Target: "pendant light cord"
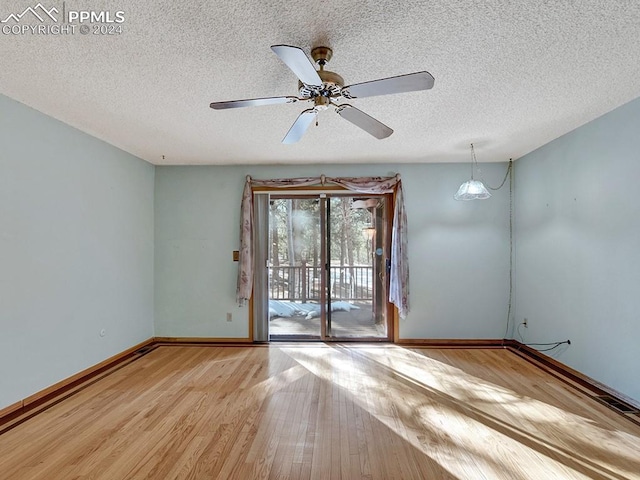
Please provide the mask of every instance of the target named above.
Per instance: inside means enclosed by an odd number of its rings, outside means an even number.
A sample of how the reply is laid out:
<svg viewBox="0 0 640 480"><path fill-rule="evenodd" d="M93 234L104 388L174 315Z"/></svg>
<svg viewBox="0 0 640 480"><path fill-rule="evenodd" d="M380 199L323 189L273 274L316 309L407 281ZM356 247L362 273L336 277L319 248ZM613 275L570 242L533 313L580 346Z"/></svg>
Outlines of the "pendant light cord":
<svg viewBox="0 0 640 480"><path fill-rule="evenodd" d="M507 170L503 179L501 183L498 187L492 187L486 184L486 182L483 177L482 172L476 158L475 151L473 143L470 144L471 147L472 165L472 170L471 179L474 180L474 166L478 173L478 174L483 183L487 186L487 188L491 190L496 191L503 187L511 171L512 167L512 159L509 160L509 164Z"/></svg>
<svg viewBox="0 0 640 480"><path fill-rule="evenodd" d="M471 155L472 159L471 164L471 171L472 169L471 176L471 180L474 180L474 170L477 169L479 173L480 177L481 176L481 172L477 161L474 148L473 143L470 144L471 148Z"/></svg>
<svg viewBox="0 0 640 480"><path fill-rule="evenodd" d="M479 176L487 187L487 188L491 190L496 191L503 187L511 171L513 162L510 158L507 170L503 179L501 183L498 187L492 187L486 184L486 182L482 176L482 172L476 161L476 167L478 171ZM474 161L475 159L475 153L474 155Z"/></svg>
<svg viewBox="0 0 640 480"><path fill-rule="evenodd" d="M512 173L513 169L513 160L510 159L505 175L499 186L494 188L486 184L483 178L482 173L477 161L473 143L471 143L472 169L472 174L471 179L474 180L474 166L480 178L490 190L496 191L503 187L508 177L509 179L509 284L508 305L505 332L503 336L502 345L503 346L509 331L510 321L512 312L513 296L513 209L513 177Z"/></svg>
<svg viewBox="0 0 640 480"><path fill-rule="evenodd" d="M510 159L508 168L502 183L499 188L503 187L508 175L509 179L509 284L508 307L505 332L503 336L502 347L508 334L512 309L513 289L513 184L514 182L512 172L513 161Z"/></svg>
<svg viewBox="0 0 640 480"><path fill-rule="evenodd" d="M502 187L509 176L509 299L507 307L507 320L502 338L502 347L509 333L509 325L511 322L511 312L513 305L513 174L513 159L509 159L509 166L499 187L491 190L497 190Z"/></svg>

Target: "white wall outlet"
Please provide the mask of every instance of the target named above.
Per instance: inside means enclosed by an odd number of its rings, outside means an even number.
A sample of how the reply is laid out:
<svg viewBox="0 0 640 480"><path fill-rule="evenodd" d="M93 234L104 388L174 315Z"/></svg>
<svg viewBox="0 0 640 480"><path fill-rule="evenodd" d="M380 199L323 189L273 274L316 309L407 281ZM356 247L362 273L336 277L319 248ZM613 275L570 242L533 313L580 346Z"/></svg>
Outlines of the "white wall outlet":
<svg viewBox="0 0 640 480"><path fill-rule="evenodd" d="M528 328L528 320L529 319L525 318L523 320L523 326L526 328Z"/></svg>
<svg viewBox="0 0 640 480"><path fill-rule="evenodd" d="M106 329L101 329L100 332L100 337L104 337L105 336L107 332L106 333Z"/></svg>
<svg viewBox="0 0 640 480"><path fill-rule="evenodd" d="M227 312L226 317L226 321L228 322L232 322L232 314L231 312Z"/></svg>

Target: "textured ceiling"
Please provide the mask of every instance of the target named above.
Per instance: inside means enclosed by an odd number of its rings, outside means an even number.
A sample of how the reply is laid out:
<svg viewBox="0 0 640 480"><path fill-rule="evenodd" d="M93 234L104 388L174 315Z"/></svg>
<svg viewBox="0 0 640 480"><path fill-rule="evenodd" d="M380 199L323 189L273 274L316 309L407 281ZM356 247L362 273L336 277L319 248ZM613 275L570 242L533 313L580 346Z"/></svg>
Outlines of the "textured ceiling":
<svg viewBox="0 0 640 480"><path fill-rule="evenodd" d="M121 35L0 35L0 92L154 164L445 162L469 160L469 143L474 141L479 162L502 161L520 156L640 95L640 2L633 0L522 0L336 1L287 2L283 0L155 1L148 0L96 2L66 0L64 9L125 11ZM329 110L321 113L318 127L312 126L302 140L294 145L282 145L280 141L306 103L215 111L208 108L211 101L297 94L297 80L269 48L273 44L297 45L307 52L316 45L331 46L335 54L327 68L340 74L350 84L427 69L436 78L433 90L352 100L352 104L396 130L386 140L376 140ZM37 4L37 0L4 0L0 6L0 20ZM63 1L43 1L41 5L62 11ZM40 23L24 16L20 23Z"/></svg>

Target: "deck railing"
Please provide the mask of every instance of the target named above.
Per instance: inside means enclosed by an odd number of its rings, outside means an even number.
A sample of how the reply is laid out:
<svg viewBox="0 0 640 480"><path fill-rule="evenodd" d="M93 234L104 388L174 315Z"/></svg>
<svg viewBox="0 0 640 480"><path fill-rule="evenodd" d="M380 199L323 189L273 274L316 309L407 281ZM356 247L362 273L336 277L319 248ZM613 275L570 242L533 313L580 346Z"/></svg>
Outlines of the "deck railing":
<svg viewBox="0 0 640 480"><path fill-rule="evenodd" d="M318 301L320 297L320 282L321 266L308 266L304 264L299 266L288 266L268 267L270 299L277 300L298 301L304 303L308 301ZM333 301L359 301L372 300L373 266L331 266L328 280Z"/></svg>

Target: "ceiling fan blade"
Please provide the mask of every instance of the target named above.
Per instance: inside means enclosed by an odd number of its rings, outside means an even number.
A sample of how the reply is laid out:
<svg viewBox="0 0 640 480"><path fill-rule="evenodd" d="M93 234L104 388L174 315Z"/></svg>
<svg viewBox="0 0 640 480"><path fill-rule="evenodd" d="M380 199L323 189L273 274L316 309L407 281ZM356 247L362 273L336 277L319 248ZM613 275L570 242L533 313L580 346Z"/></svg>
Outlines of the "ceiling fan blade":
<svg viewBox="0 0 640 480"><path fill-rule="evenodd" d="M283 97L272 97L252 99L236 100L232 101L214 102L210 104L210 108L218 110L245 107L290 103L294 103L299 100L297 97L289 96Z"/></svg>
<svg viewBox="0 0 640 480"><path fill-rule="evenodd" d="M312 108L303 111L297 118L282 141L283 144L292 144L298 142L307 130L316 117L316 111Z"/></svg>
<svg viewBox="0 0 640 480"><path fill-rule="evenodd" d="M336 110L339 115L378 139L383 139L389 137L393 132L393 130L379 121L358 109L348 104L342 104Z"/></svg>
<svg viewBox="0 0 640 480"><path fill-rule="evenodd" d="M381 79L347 86L342 89L342 95L348 98L358 98L382 95L408 92L431 89L434 84L434 77L426 71L414 73Z"/></svg>
<svg viewBox="0 0 640 480"><path fill-rule="evenodd" d="M309 57L305 54L303 50L298 47L286 45L275 45L270 48L292 71L305 85L322 86L322 81Z"/></svg>

